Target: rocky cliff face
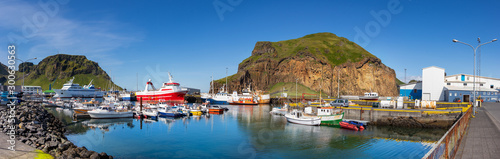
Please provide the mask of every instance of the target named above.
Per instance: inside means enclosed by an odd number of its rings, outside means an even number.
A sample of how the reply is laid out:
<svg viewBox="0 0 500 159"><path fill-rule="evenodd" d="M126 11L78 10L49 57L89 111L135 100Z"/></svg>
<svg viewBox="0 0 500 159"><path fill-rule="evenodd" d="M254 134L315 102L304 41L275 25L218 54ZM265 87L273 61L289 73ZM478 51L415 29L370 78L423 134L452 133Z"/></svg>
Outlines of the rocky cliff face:
<svg viewBox="0 0 500 159"><path fill-rule="evenodd" d="M337 96L337 86L340 80L340 95L362 95L366 92L372 91L377 92L382 96L397 96L397 88L395 74L394 70L384 65L381 60L371 54L356 44L346 39L330 33L319 33L305 36L301 38L277 42L258 42L252 52L252 56L244 60L238 67L238 73L229 77L229 91L235 90L239 91L251 84L253 89L264 90L268 90L274 85L280 82L291 82L295 83L297 78L299 83L308 87L315 91L320 91L320 89L326 94L332 96ZM215 88L220 88L226 79L221 79L215 82Z"/></svg>

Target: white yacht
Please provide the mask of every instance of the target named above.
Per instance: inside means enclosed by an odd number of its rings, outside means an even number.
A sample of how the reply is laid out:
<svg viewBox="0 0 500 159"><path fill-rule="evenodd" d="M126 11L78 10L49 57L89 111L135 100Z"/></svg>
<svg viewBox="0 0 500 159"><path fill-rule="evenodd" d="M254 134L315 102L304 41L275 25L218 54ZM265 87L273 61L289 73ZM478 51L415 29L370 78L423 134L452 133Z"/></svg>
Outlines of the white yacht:
<svg viewBox="0 0 500 159"><path fill-rule="evenodd" d="M66 83L65 83L61 89L54 89L55 93L57 94L53 97L66 98L78 97L85 98L91 98L93 97L98 98L102 98L104 93L104 92L94 88L94 85L92 85L92 79L88 85L84 85L82 88L79 84L73 83L74 77L71 79Z"/></svg>

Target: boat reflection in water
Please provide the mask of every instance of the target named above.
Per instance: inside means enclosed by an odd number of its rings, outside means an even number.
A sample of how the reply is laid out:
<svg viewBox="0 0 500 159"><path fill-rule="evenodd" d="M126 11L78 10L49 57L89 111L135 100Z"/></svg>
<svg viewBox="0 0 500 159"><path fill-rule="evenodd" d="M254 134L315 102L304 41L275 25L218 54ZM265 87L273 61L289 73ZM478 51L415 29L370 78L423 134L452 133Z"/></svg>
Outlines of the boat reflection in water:
<svg viewBox="0 0 500 159"><path fill-rule="evenodd" d="M224 105L230 109L222 114L206 114L199 116L190 116L178 118L165 118L161 117L156 120L146 119L101 119L78 122L87 124L74 124L67 127L72 132L66 135L68 139L78 145L100 152L105 152L118 158L247 158L251 157L264 158L411 158L421 158L440 137L444 134L446 130L426 129L396 129L389 127L370 126L362 132L349 130L328 126L308 126L288 123L284 117L270 114L272 107L268 105L252 106Z"/></svg>

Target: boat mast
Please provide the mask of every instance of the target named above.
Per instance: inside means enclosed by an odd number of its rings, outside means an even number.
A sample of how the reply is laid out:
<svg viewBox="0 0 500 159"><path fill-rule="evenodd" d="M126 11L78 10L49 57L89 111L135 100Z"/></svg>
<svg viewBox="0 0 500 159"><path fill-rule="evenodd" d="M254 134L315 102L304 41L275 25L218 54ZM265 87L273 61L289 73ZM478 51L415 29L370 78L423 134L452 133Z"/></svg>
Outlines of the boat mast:
<svg viewBox="0 0 500 159"><path fill-rule="evenodd" d="M228 86L227 77L228 73L228 69L226 66L226 86L225 84L226 89L225 90L227 94L228 92Z"/></svg>
<svg viewBox="0 0 500 159"><path fill-rule="evenodd" d="M214 85L213 81L214 83L213 78L213 73L211 77L212 78L211 87L212 91L211 91L213 95L214 91Z"/></svg>

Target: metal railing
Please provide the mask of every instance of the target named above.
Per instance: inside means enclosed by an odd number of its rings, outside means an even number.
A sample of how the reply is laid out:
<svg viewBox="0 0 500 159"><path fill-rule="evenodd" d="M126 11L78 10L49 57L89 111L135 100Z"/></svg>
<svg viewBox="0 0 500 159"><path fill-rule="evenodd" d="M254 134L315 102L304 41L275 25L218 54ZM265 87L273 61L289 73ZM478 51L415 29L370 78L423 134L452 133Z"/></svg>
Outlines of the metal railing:
<svg viewBox="0 0 500 159"><path fill-rule="evenodd" d="M469 104L469 108L460 118L445 134L433 147L423 158L426 159L438 159L443 158L447 159L454 158L456 153L465 134L469 125L469 121L472 113L473 112Z"/></svg>

